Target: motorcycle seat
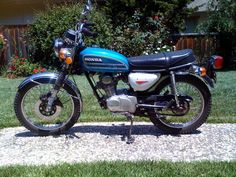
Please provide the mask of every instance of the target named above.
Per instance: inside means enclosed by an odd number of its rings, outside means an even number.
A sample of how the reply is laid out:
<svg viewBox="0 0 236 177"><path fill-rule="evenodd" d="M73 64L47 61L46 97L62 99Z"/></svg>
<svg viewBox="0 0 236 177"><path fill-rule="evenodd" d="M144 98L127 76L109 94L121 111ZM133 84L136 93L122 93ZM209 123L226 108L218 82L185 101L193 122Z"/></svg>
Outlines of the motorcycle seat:
<svg viewBox="0 0 236 177"><path fill-rule="evenodd" d="M191 65L195 60L195 58L191 49L184 49L186 50L182 50L171 52L164 52L164 53L148 55L133 57L128 58L131 70L136 72L140 71L144 72L162 70L173 70Z"/></svg>

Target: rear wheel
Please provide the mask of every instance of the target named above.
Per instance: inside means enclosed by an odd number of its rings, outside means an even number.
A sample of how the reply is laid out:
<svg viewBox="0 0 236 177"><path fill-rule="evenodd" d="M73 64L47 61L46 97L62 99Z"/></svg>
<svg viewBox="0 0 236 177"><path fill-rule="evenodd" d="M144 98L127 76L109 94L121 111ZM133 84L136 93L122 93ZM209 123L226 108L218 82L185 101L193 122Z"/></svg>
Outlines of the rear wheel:
<svg viewBox="0 0 236 177"><path fill-rule="evenodd" d="M203 124L206 120L210 112L211 108L211 95L208 88L203 81L193 76L176 76L176 84L178 95L182 95L185 98L191 98L187 99L179 100L179 109L175 106L171 106L170 108L163 110L165 109L154 110L149 112L150 120L160 129L167 133L173 134L190 133L194 131ZM157 88L156 91L158 94L163 95L171 94L171 88L170 79L166 79L161 85L161 87Z"/></svg>
<svg viewBox="0 0 236 177"><path fill-rule="evenodd" d="M24 126L32 132L41 135L46 135L59 134L67 130L73 126L77 121L80 115L81 109L80 111L81 103L80 98L76 98L71 95L71 88L65 84L63 88L60 89L50 111L46 109L47 107L48 99L50 96L50 92L53 88L53 84L48 83L39 85L35 83L31 82L26 86L22 89L17 92L15 99L14 106L16 115L20 122Z"/></svg>

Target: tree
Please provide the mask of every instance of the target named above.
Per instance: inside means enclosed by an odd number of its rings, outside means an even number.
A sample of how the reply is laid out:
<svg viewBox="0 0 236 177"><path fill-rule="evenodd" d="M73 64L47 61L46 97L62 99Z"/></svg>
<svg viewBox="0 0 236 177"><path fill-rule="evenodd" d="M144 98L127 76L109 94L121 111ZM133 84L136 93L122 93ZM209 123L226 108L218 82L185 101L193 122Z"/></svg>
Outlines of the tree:
<svg viewBox="0 0 236 177"><path fill-rule="evenodd" d="M234 56L233 51L236 55L236 5L236 1L234 0L210 0L208 6L209 11L209 15L206 21L199 25L199 30L205 32L215 32L219 33L220 39L220 50L219 48L220 53L219 54L223 55L225 59L225 66L229 66L232 61L232 57Z"/></svg>

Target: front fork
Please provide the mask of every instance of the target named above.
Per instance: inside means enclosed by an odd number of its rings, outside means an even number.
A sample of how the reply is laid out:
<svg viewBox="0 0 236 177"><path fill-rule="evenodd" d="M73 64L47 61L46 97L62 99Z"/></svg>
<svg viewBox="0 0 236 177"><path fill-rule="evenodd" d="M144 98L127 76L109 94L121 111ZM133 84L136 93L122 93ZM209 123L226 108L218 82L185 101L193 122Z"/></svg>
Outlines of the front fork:
<svg viewBox="0 0 236 177"><path fill-rule="evenodd" d="M62 71L60 72L56 81L53 88L52 88L50 97L48 99L48 103L46 109L47 112L50 112L52 108L53 104L60 89L63 85L65 80L68 73L67 71L68 67L68 65L63 65Z"/></svg>

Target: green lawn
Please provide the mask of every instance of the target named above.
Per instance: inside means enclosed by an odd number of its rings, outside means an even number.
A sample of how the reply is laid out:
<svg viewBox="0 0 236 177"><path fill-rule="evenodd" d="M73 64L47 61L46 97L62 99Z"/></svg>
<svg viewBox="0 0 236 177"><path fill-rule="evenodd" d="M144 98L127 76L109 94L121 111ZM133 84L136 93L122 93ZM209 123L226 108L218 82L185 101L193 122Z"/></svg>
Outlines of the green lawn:
<svg viewBox="0 0 236 177"><path fill-rule="evenodd" d="M145 162L121 162L100 162L94 163L68 164L64 164L53 166L20 166L4 167L0 167L0 176L5 177L43 177L47 176L68 177L76 176L77 177L127 177L191 177L228 177L235 177L236 173L236 162L198 162L190 163L178 162L174 163L170 162L153 162L149 161Z"/></svg>
<svg viewBox="0 0 236 177"><path fill-rule="evenodd" d="M235 107L236 103L236 71L230 71L226 72L217 72L218 79L217 83L212 91L213 99L213 103L212 112L208 120L209 123L236 123L236 111ZM92 91L85 78L82 76L80 77L76 77L77 84L82 94L84 103L84 110L80 119L80 121L86 122L89 121L117 121L126 120L123 116L113 116L109 111L105 110L101 110L95 98L92 93ZM16 91L19 84L23 79L19 79L9 80L4 78L0 78L0 128L14 126L20 126L15 116L13 109L13 102Z"/></svg>
<svg viewBox="0 0 236 177"><path fill-rule="evenodd" d="M227 72L218 72L217 75L217 83L212 91L213 104L211 116L208 120L208 122L217 123L236 123L236 96L236 71L229 71Z"/></svg>

